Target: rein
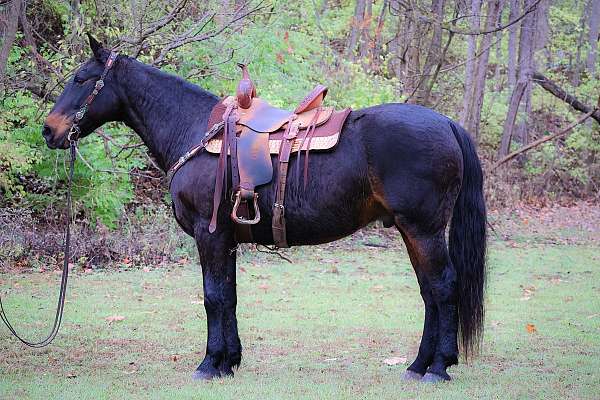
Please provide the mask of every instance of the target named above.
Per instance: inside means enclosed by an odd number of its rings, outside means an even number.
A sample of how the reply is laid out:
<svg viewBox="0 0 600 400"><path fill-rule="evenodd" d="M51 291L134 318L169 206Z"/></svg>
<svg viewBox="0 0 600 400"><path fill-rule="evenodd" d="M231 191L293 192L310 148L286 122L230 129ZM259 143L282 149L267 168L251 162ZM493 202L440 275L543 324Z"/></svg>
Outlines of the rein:
<svg viewBox="0 0 600 400"><path fill-rule="evenodd" d="M62 321L65 301L69 270L71 230L70 229L72 214L72 183L73 179L75 162L77 153L77 142L81 133L79 124L87 112L89 107L97 95L104 86L104 79L116 60L118 54L113 51L107 60L102 74L96 83L92 92L86 99L83 104L75 115L73 123L68 133L67 138L69 145L70 154L67 193L67 224L65 230L64 253L64 261L62 271L59 295L54 322L49 335L43 340L36 342L27 340L21 337L16 331L10 322L6 314L0 297L0 318L7 327L13 336L27 346L35 348L42 348L50 344L58 334Z"/></svg>

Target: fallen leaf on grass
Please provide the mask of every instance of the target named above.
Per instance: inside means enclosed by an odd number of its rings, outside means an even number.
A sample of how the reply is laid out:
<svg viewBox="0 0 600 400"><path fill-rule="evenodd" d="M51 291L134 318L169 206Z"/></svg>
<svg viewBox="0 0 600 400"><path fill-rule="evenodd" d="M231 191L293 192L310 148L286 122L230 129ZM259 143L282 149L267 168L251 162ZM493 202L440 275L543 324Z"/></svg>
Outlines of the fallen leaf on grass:
<svg viewBox="0 0 600 400"><path fill-rule="evenodd" d="M526 327L527 332L531 334L536 333L537 331L537 329L534 324L527 324Z"/></svg>
<svg viewBox="0 0 600 400"><path fill-rule="evenodd" d="M109 322L109 324L115 322L123 321L125 318L124 316L116 315L112 316L110 316L105 318L105 320Z"/></svg>
<svg viewBox="0 0 600 400"><path fill-rule="evenodd" d="M385 360L384 358L383 363L387 365L392 366L400 364L403 364L407 362L407 357L391 357L386 359Z"/></svg>
<svg viewBox="0 0 600 400"><path fill-rule="evenodd" d="M384 286L382 285L374 285L376 286L372 286L369 290L372 292L380 292L384 290Z"/></svg>
<svg viewBox="0 0 600 400"><path fill-rule="evenodd" d="M526 301L530 299L535 293L536 289L535 286L528 286L523 288L523 295L520 300L522 301Z"/></svg>

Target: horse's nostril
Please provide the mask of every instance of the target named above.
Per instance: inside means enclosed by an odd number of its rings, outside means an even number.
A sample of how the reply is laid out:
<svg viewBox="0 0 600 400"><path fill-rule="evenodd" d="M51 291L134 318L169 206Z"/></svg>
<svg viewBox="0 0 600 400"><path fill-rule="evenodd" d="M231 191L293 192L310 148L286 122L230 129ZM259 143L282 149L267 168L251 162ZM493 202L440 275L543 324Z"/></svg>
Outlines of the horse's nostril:
<svg viewBox="0 0 600 400"><path fill-rule="evenodd" d="M52 133L50 126L44 125L42 131L42 133L43 137L47 139L51 137Z"/></svg>

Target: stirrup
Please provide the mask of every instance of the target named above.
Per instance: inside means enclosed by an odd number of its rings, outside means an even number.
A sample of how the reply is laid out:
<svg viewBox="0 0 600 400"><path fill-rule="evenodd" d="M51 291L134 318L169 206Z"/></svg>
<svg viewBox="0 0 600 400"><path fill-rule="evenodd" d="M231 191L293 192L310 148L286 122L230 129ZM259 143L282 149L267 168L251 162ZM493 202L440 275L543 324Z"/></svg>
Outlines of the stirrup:
<svg viewBox="0 0 600 400"><path fill-rule="evenodd" d="M250 225L257 224L261 218L257 200L258 198L258 193L253 193L253 202L255 217L251 220L237 215L238 209L241 202L241 192L242 191L238 190L235 195L235 201L231 215L232 220L236 223L246 225Z"/></svg>

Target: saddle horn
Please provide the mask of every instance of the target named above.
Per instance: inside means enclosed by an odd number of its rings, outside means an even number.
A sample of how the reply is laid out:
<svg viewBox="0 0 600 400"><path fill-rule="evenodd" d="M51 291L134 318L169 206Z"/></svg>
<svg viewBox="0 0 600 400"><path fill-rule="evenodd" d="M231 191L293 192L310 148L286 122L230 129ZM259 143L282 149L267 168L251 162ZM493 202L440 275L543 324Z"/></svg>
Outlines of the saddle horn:
<svg viewBox="0 0 600 400"><path fill-rule="evenodd" d="M238 66L242 69L242 77L237 87L236 94L238 106L244 109L249 109L252 103L252 98L256 97L256 88L253 82L250 78L247 68L247 65L238 62Z"/></svg>

